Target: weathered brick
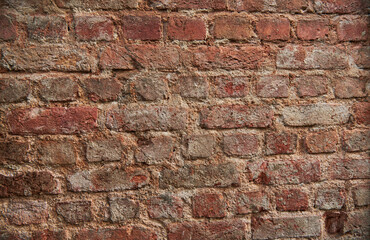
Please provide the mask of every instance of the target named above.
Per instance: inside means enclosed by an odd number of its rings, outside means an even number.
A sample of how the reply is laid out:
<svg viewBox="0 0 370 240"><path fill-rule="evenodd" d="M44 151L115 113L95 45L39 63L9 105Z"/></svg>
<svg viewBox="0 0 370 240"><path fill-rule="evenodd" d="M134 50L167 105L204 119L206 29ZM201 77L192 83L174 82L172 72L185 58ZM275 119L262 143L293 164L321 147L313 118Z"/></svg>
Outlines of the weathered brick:
<svg viewBox="0 0 370 240"><path fill-rule="evenodd" d="M360 68L370 68L370 58L368 57L370 54L370 46L358 46L350 49L350 53L352 56L356 65Z"/></svg>
<svg viewBox="0 0 370 240"><path fill-rule="evenodd" d="M259 184L275 185L290 184L298 184L305 183L316 182L321 180L321 175L320 162L317 160L287 160L283 161L276 160L270 162L266 161L262 162L250 162L247 164L246 171L249 180Z"/></svg>
<svg viewBox="0 0 370 240"><path fill-rule="evenodd" d="M354 186L352 190L353 197L355 206L360 207L370 205L370 188L369 184L362 184L360 185Z"/></svg>
<svg viewBox="0 0 370 240"><path fill-rule="evenodd" d="M308 153L331 153L336 151L339 140L338 136L336 132L337 131L317 131L319 132L314 132L308 133L306 138L305 141Z"/></svg>
<svg viewBox="0 0 370 240"><path fill-rule="evenodd" d="M162 9L168 9L166 8L173 9L206 9L223 10L227 9L227 1L225 0L201 0L203 1L193 0L189 1L189 0L150 0L151 6Z"/></svg>
<svg viewBox="0 0 370 240"><path fill-rule="evenodd" d="M89 201L74 201L70 202L60 202L56 204L56 210L57 214L61 216L64 220L64 221L72 224L76 224L93 221L92 220L91 202Z"/></svg>
<svg viewBox="0 0 370 240"><path fill-rule="evenodd" d="M346 77L341 77L343 78L339 78L335 79L333 89L334 87L334 92L336 97L339 98L344 98L361 97L365 97L366 95L366 81L365 79Z"/></svg>
<svg viewBox="0 0 370 240"><path fill-rule="evenodd" d="M206 39L206 25L204 21L200 18L191 18L184 16L174 16L169 18L167 32L169 39L174 40L202 40Z"/></svg>
<svg viewBox="0 0 370 240"><path fill-rule="evenodd" d="M98 113L96 108L90 107L72 107L68 108L62 107L44 108L39 108L15 109L8 113L7 117L10 128L10 132L13 134L19 134L23 135L32 134L68 134L91 131L97 128L97 117Z"/></svg>
<svg viewBox="0 0 370 240"><path fill-rule="evenodd" d="M95 69L95 60L85 47L81 46L61 45L29 45L26 47L19 47L13 46L3 47L1 50L2 54L1 58L0 65L6 69L14 71L54 71L52 70L61 71L78 71L89 72Z"/></svg>
<svg viewBox="0 0 370 240"><path fill-rule="evenodd" d="M224 136L223 143L224 151L227 155L231 156L248 157L258 154L260 146L260 140L258 135L256 134L246 134L236 133L238 134L233 134Z"/></svg>
<svg viewBox="0 0 370 240"><path fill-rule="evenodd" d="M102 40L109 41L113 40L114 36L114 25L111 19L107 17L103 16L75 16L74 18L75 30L76 36L78 40L87 41L100 41Z"/></svg>
<svg viewBox="0 0 370 240"><path fill-rule="evenodd" d="M135 201L128 198L116 197L110 197L109 200L110 218L112 222L122 222L126 221L130 219L138 218L139 216L139 204Z"/></svg>
<svg viewBox="0 0 370 240"><path fill-rule="evenodd" d="M111 191L122 190L137 189L143 187L148 184L149 180L149 176L148 172L138 168L128 168L122 169L111 167L106 166L103 168L92 170L88 170L78 171L72 174L67 177L68 185L68 189L75 192L98 192Z"/></svg>
<svg viewBox="0 0 370 240"><path fill-rule="evenodd" d="M118 239L133 240L154 240L158 239L156 234L153 230L139 226L133 225L131 226L126 226L122 228L111 228L89 229L85 229L79 230L74 239L77 240L84 240L88 239L95 240L114 240Z"/></svg>
<svg viewBox="0 0 370 240"><path fill-rule="evenodd" d="M204 108L201 112L201 125L202 127L211 129L222 128L226 129L231 128L256 127L262 128L267 127L271 125L274 113L272 109L268 107L262 106L254 106L254 107L243 105L218 105L207 108Z"/></svg>
<svg viewBox="0 0 370 240"><path fill-rule="evenodd" d="M42 201L14 201L9 203L8 207L5 214L10 224L19 225L39 224L47 222L48 218L48 206L46 202Z"/></svg>
<svg viewBox="0 0 370 240"><path fill-rule="evenodd" d="M305 0L276 0L273 2L268 1L252 0L230 0L229 3L229 7L233 10L239 11L258 12L262 12L260 11L267 12L265 11L274 12L286 12L299 13L307 9L308 5L307 1Z"/></svg>
<svg viewBox="0 0 370 240"><path fill-rule="evenodd" d="M328 78L321 76L303 76L296 78L294 84L297 90L297 93L299 97L314 97L326 94L328 90L327 89L328 84L329 80Z"/></svg>
<svg viewBox="0 0 370 240"><path fill-rule="evenodd" d="M344 222L344 227L343 232L346 234L352 234L353 237L354 235L356 239L367 239L370 234L370 227L369 223L370 215L369 211L366 208L365 210L348 213L347 221Z"/></svg>
<svg viewBox="0 0 370 240"><path fill-rule="evenodd" d="M229 6L231 10L242 11L254 12L258 11L262 11L265 7L264 3L263 1L255 0L229 0Z"/></svg>
<svg viewBox="0 0 370 240"><path fill-rule="evenodd" d="M161 27L161 19L159 16L149 15L128 15L122 17L122 29L124 38L132 39L149 40L159 40L162 34Z"/></svg>
<svg viewBox="0 0 370 240"><path fill-rule="evenodd" d="M315 201L315 207L320 209L327 210L336 209L340 209L344 207L345 201L346 198L344 189L340 189L339 187L331 188L330 188L324 187L326 188L322 188L318 189L317 194Z"/></svg>
<svg viewBox="0 0 370 240"><path fill-rule="evenodd" d="M289 96L289 78L284 76L262 76L258 79L256 88L257 96L265 98L285 98Z"/></svg>
<svg viewBox="0 0 370 240"><path fill-rule="evenodd" d="M370 125L370 103L368 102L357 102L353 104L352 107L354 113L354 117L357 124L364 125Z"/></svg>
<svg viewBox="0 0 370 240"><path fill-rule="evenodd" d="M366 8L366 0L315 0L314 3L314 9L319 13L346 13L357 12L361 11Z"/></svg>
<svg viewBox="0 0 370 240"><path fill-rule="evenodd" d="M370 177L370 165L369 159L364 158L366 159L332 159L329 163L330 168L327 169L327 173L330 179L339 179L343 180L358 179L365 179Z"/></svg>
<svg viewBox="0 0 370 240"><path fill-rule="evenodd" d="M112 110L107 113L107 117L106 124L108 128L113 129L122 129L126 131L135 131L160 130L164 131L184 129L186 127L187 117L187 110L183 108L179 108L163 106L145 106L141 107L127 107L123 109L117 110Z"/></svg>
<svg viewBox="0 0 370 240"><path fill-rule="evenodd" d="M327 125L342 124L347 122L349 118L350 114L347 107L343 105L337 104L333 104L319 103L317 104L290 106L284 107L282 112L285 124L291 126L304 126L323 125Z"/></svg>
<svg viewBox="0 0 370 240"><path fill-rule="evenodd" d="M32 237L31 240L35 240L39 239L46 240L64 240L67 238L66 231L62 230L53 231L51 230L45 229L47 230L36 231L32 233Z"/></svg>
<svg viewBox="0 0 370 240"><path fill-rule="evenodd" d="M259 20L256 24L256 30L258 35L261 39L269 41L276 40L288 40L290 37L290 24L289 19L285 18L264 18Z"/></svg>
<svg viewBox="0 0 370 240"><path fill-rule="evenodd" d="M272 133L267 133L265 136L266 152L267 155L286 154L291 154L296 152L297 146L297 136L295 133L287 132L270 132Z"/></svg>
<svg viewBox="0 0 370 240"><path fill-rule="evenodd" d="M75 8L88 9L97 10L101 9L106 10L112 9L110 10L119 10L127 8L137 8L138 6L139 0L117 0L113 1L99 0L56 0L56 4L60 7L65 8Z"/></svg>
<svg viewBox="0 0 370 240"><path fill-rule="evenodd" d="M221 218L226 216L226 203L223 196L221 194L215 193L202 193L204 194L199 194L194 196L192 200L192 213L194 217L198 218L202 217L215 218Z"/></svg>
<svg viewBox="0 0 370 240"><path fill-rule="evenodd" d="M220 15L215 18L213 22L214 26L213 33L215 38L220 39L245 40L249 39L255 36L251 20L249 18L240 16L232 15Z"/></svg>
<svg viewBox="0 0 370 240"><path fill-rule="evenodd" d="M282 49L278 52L277 57L276 63L278 68L289 69L345 69L348 65L348 57L347 55L341 46L306 46L292 45L288 45Z"/></svg>
<svg viewBox="0 0 370 240"><path fill-rule="evenodd" d="M6 78L0 78L0 103L9 103L20 102L26 100L30 92L30 85L27 80L22 80Z"/></svg>
<svg viewBox="0 0 370 240"><path fill-rule="evenodd" d="M340 21L337 25L337 29L338 39L341 41L356 41L367 40L369 35L368 30L368 21L365 19L345 19Z"/></svg>
<svg viewBox="0 0 370 240"><path fill-rule="evenodd" d="M41 79L39 83L40 85L39 90L40 98L44 100L45 101L51 102L66 101L73 101L77 99L78 95L78 85L73 79L69 78L59 77L55 77L57 78L47 78Z"/></svg>
<svg viewBox="0 0 370 240"><path fill-rule="evenodd" d="M242 192L237 194L235 199L236 203L236 213L239 214L243 214L256 213L270 210L271 206L267 193L263 192Z"/></svg>
<svg viewBox="0 0 370 240"><path fill-rule="evenodd" d="M245 239L246 223L241 220L237 219L231 220L224 220L208 222L191 222L173 223L168 225L168 240L182 240L193 239L214 240L212 239L226 240L230 239L239 240Z"/></svg>
<svg viewBox="0 0 370 240"><path fill-rule="evenodd" d="M319 237L321 234L321 224L319 216L297 216L275 217L256 217L252 218L252 233L253 239L271 239L282 238Z"/></svg>
<svg viewBox="0 0 370 240"><path fill-rule="evenodd" d="M42 194L56 194L61 192L60 183L57 179L55 175L48 171L44 171L36 172L29 171L27 172L20 172L9 175L0 174L0 197L19 196L32 196Z"/></svg>
<svg viewBox="0 0 370 240"><path fill-rule="evenodd" d="M176 81L175 92L178 92L182 97L187 98L203 99L208 97L209 93L209 84L205 77L201 76L193 75L189 75L187 76L180 76L178 80Z"/></svg>
<svg viewBox="0 0 370 240"><path fill-rule="evenodd" d="M305 40L309 40L324 39L328 37L329 31L329 21L326 19L313 19L311 20L302 20L298 21L297 26L297 35L299 39Z"/></svg>
<svg viewBox="0 0 370 240"><path fill-rule="evenodd" d="M194 159L199 158L206 158L211 157L214 151L214 149L216 145L216 141L214 136L209 134L205 135L193 135L188 139L187 146L187 152L190 158Z"/></svg>
<svg viewBox="0 0 370 240"><path fill-rule="evenodd" d="M0 17L0 39L3 40L7 41L8 40L15 40L17 37L16 21L14 20L12 16L1 14Z"/></svg>
<svg viewBox="0 0 370 240"><path fill-rule="evenodd" d="M361 151L365 151L370 149L370 131L368 130L353 130L351 131L344 131L343 136L343 147L345 151L352 152Z"/></svg>
<svg viewBox="0 0 370 240"><path fill-rule="evenodd" d="M27 26L28 34L29 38L37 40L61 40L66 37L67 33L68 33L67 28L67 24L66 19L62 16L43 16L34 16L32 19L28 20Z"/></svg>
<svg viewBox="0 0 370 240"><path fill-rule="evenodd" d="M31 144L30 143L26 141L8 140L9 141L4 141L0 142L0 164L13 163L20 163L29 162L29 153L31 148Z"/></svg>
<svg viewBox="0 0 370 240"><path fill-rule="evenodd" d="M167 160L171 159L173 154L174 144L175 144L173 138L169 136L158 136L147 140L139 140L138 144L138 148L135 154L135 159L136 157L137 162L145 163L150 165L155 164L159 164Z"/></svg>
<svg viewBox="0 0 370 240"><path fill-rule="evenodd" d="M207 70L220 68L225 69L231 70L236 69L254 69L258 68L261 64L266 54L266 50L262 47L252 46L240 46L239 48L233 47L202 46L194 47L189 49L191 53L192 65L202 70Z"/></svg>
<svg viewBox="0 0 370 240"><path fill-rule="evenodd" d="M240 184L239 174L235 165L231 163L225 163L227 164L209 165L203 165L193 166L187 165L177 170L166 169L162 171L160 176L159 183L160 188L167 188L171 186L178 188L188 188L211 187L230 187L239 186Z"/></svg>
<svg viewBox="0 0 370 240"><path fill-rule="evenodd" d="M308 195L304 192L298 189L290 189L288 190L282 190L275 194L276 200L276 206L278 211L304 211L308 209Z"/></svg>
<svg viewBox="0 0 370 240"><path fill-rule="evenodd" d="M86 141L86 158L88 162L113 161L119 161L123 158L124 152L123 144L121 139L119 138L93 138L95 139L90 139Z"/></svg>
<svg viewBox="0 0 370 240"><path fill-rule="evenodd" d="M148 199L147 203L148 207L148 213L151 219L152 218L156 219L165 218L176 219L184 217L183 216L183 202L180 198L173 196L165 194L156 197L152 197Z"/></svg>
<svg viewBox="0 0 370 240"><path fill-rule="evenodd" d="M72 141L67 140L59 141L53 141L47 140L49 141L43 140L45 141L38 141L37 144L38 155L38 159L42 164L51 165L64 165L75 164L77 158L76 143Z"/></svg>
<svg viewBox="0 0 370 240"><path fill-rule="evenodd" d="M225 98L229 97L236 98L243 97L247 96L250 88L250 77L244 76L237 77L233 77L228 75L219 75L221 76L216 76L211 78L214 85L211 90L213 90L215 96L221 98Z"/></svg>
<svg viewBox="0 0 370 240"><path fill-rule="evenodd" d="M326 231L330 234L343 234L344 226L345 221L347 220L347 216L346 213L342 212L325 212L324 217L325 215L325 225Z"/></svg>
<svg viewBox="0 0 370 240"><path fill-rule="evenodd" d="M89 98L90 99L95 102L102 102L113 101L117 100L117 99L121 93L122 85L117 79L113 78L97 78L93 77L95 78L89 78L82 81L83 82L83 86L86 91Z"/></svg>
<svg viewBox="0 0 370 240"><path fill-rule="evenodd" d="M132 80L132 90L131 90L140 100L155 101L155 100L168 99L169 95L169 89L167 83L167 76L165 75L160 75L152 73L149 74L139 75L130 80Z"/></svg>

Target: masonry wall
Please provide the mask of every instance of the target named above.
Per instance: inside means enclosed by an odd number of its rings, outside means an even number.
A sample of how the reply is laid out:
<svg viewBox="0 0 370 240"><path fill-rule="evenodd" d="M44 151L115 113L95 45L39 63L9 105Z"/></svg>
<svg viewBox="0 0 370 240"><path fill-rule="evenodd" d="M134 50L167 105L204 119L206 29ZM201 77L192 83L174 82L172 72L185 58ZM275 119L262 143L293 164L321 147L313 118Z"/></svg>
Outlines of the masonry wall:
<svg viewBox="0 0 370 240"><path fill-rule="evenodd" d="M370 105L368 101L370 64L368 0L126 0L0 0L0 239L48 239L102 239L106 240L129 239L207 240L300 238L309 239L369 239L369 193Z"/></svg>

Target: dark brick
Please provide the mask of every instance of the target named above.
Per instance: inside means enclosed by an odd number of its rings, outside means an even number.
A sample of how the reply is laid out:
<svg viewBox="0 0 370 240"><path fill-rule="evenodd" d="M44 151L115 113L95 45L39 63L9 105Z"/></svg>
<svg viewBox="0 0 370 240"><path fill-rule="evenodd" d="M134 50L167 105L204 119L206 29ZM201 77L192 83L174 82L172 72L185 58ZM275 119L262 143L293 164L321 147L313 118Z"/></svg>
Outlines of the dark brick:
<svg viewBox="0 0 370 240"><path fill-rule="evenodd" d="M56 204L56 210L57 214L61 216L64 220L65 221L72 224L76 224L93 221L92 220L91 202L89 201L75 201L71 202L61 202Z"/></svg>

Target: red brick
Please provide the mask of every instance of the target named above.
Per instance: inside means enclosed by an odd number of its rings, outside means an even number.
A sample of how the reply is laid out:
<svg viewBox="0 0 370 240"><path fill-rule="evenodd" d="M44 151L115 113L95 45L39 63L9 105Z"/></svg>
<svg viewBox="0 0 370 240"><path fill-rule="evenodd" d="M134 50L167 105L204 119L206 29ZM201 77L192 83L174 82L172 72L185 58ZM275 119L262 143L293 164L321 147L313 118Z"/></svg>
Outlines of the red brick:
<svg viewBox="0 0 370 240"><path fill-rule="evenodd" d="M271 206L267 193L263 192L241 192L236 195L236 213L239 214L243 214L256 213L270 210Z"/></svg>
<svg viewBox="0 0 370 240"><path fill-rule="evenodd" d="M175 16L169 18L167 32L169 39L174 40L204 40L206 37L206 25L204 21L200 18L191 18L184 16Z"/></svg>
<svg viewBox="0 0 370 240"><path fill-rule="evenodd" d="M0 17L0 39L3 40L7 41L8 40L15 40L17 37L16 21L13 18L13 17L3 14L1 14Z"/></svg>
<svg viewBox="0 0 370 240"><path fill-rule="evenodd" d="M113 222L122 222L126 221L130 219L135 219L139 218L139 212L140 210L139 203L135 201L128 198L116 197L111 197L109 198L110 220Z"/></svg>
<svg viewBox="0 0 370 240"><path fill-rule="evenodd" d="M287 12L300 13L308 9L308 1L306 0L276 0L276 11L281 12Z"/></svg>
<svg viewBox="0 0 370 240"><path fill-rule="evenodd" d="M343 234L344 229L344 225L347 219L347 214L343 212L325 212L324 217L325 215L325 225L326 231L330 234Z"/></svg>
<svg viewBox="0 0 370 240"><path fill-rule="evenodd" d="M124 148L124 144L122 143L122 139L118 138L117 138L95 137L97 138L87 139L86 142L86 158L88 162L113 161L119 161L123 158L125 153Z"/></svg>
<svg viewBox="0 0 370 240"><path fill-rule="evenodd" d="M345 69L348 65L348 57L347 55L341 46L306 46L292 45L288 45L280 50L277 55L276 63L278 68L287 69Z"/></svg>
<svg viewBox="0 0 370 240"><path fill-rule="evenodd" d="M356 65L360 68L370 68L370 58L368 57L370 54L370 46L357 46L349 49L350 54L351 54L354 61Z"/></svg>
<svg viewBox="0 0 370 240"><path fill-rule="evenodd" d="M152 6L161 9L168 9L166 8L173 9L207 9L222 10L226 10L227 8L227 1L225 0L201 0L203 1L195 0L150 0L151 7Z"/></svg>
<svg viewBox="0 0 370 240"><path fill-rule="evenodd" d="M48 102L60 102L73 101L77 99L78 95L78 85L75 80L74 80L70 78L58 77L54 77L56 78L45 78L41 80L40 81L39 94L41 99Z"/></svg>
<svg viewBox="0 0 370 240"><path fill-rule="evenodd" d="M290 106L284 107L282 113L285 124L289 126L305 126L323 125L344 124L349 120L350 114L348 109L345 105L333 104L319 103L317 104L304 105Z"/></svg>
<svg viewBox="0 0 370 240"><path fill-rule="evenodd" d="M146 106L140 107L138 106L134 107L129 106L125 108L118 110L112 110L107 113L106 118L106 123L107 127L111 129L118 130L122 129L126 131L140 131L155 130L159 131L178 130L186 128L187 118L187 110L183 108L179 108L163 106Z"/></svg>
<svg viewBox="0 0 370 240"><path fill-rule="evenodd" d="M227 39L238 40L246 40L255 36L252 25L251 21L249 18L233 15L222 15L216 17L213 22L214 26L213 33L216 39L223 39L225 38Z"/></svg>
<svg viewBox="0 0 370 240"><path fill-rule="evenodd" d="M354 203L356 207L361 207L370 205L370 185L368 184L362 184L353 187L352 191Z"/></svg>
<svg viewBox="0 0 370 240"><path fill-rule="evenodd" d="M236 167L234 163L225 163L227 164L207 165L197 165L193 166L187 165L177 170L166 169L162 170L159 180L159 187L163 189L169 188L171 186L177 188L189 188L212 187L235 187L240 185L239 174Z"/></svg>
<svg viewBox="0 0 370 240"><path fill-rule="evenodd" d="M263 10L265 6L264 2L259 0L229 0L229 5L231 10L242 11L254 12L258 12Z"/></svg>
<svg viewBox="0 0 370 240"><path fill-rule="evenodd" d="M2 61L0 61L0 67L10 70L21 71L50 71L57 70L55 71L82 72L89 72L95 69L95 60L85 46L62 45L48 44L46 45L29 45L26 47L14 46L2 47L1 51L2 53Z"/></svg>
<svg viewBox="0 0 370 240"><path fill-rule="evenodd" d="M319 13L345 13L358 12L362 11L367 8L366 7L366 0L315 0L314 3L314 9Z"/></svg>
<svg viewBox="0 0 370 240"><path fill-rule="evenodd" d="M231 156L248 157L258 154L260 146L260 143L259 136L255 134L231 134L233 135L228 135L224 136L223 143L224 151L227 155Z"/></svg>
<svg viewBox="0 0 370 240"><path fill-rule="evenodd" d="M258 35L261 39L270 41L273 40L288 40L290 37L290 24L289 19L285 18L265 18L260 20L256 23L256 27L257 33Z"/></svg>
<svg viewBox="0 0 370 240"><path fill-rule="evenodd" d="M172 223L168 225L168 240L184 240L193 239L214 240L212 239L226 240L231 239L236 240L240 240L245 239L246 223L241 220L237 219L233 219L231 220L224 220L208 222L192 222Z"/></svg>
<svg viewBox="0 0 370 240"><path fill-rule="evenodd" d="M30 85L27 80L22 80L6 78L0 78L0 103L8 103L21 102L27 99L31 89Z"/></svg>
<svg viewBox="0 0 370 240"><path fill-rule="evenodd" d="M169 160L173 157L174 141L171 136L158 136L147 140L145 139L138 141L138 147L135 156L137 162L145 163L149 165L162 163L167 160Z"/></svg>
<svg viewBox="0 0 370 240"><path fill-rule="evenodd" d="M194 217L198 218L202 217L215 218L221 218L226 216L226 203L223 196L221 194L213 193L205 193L203 194L199 194L193 197L192 204L192 212Z"/></svg>
<svg viewBox="0 0 370 240"><path fill-rule="evenodd" d="M36 231L32 233L32 237L31 240L64 240L67 238L66 233L66 231L62 230L55 231L47 230L43 230L39 231Z"/></svg>
<svg viewBox="0 0 370 240"><path fill-rule="evenodd" d="M272 123L273 116L274 114L272 109L268 107L260 106L256 106L252 107L244 105L220 105L206 108L201 111L201 126L205 128L212 129L220 128L223 129L235 128L252 127L257 127L262 128L270 126Z"/></svg>
<svg viewBox="0 0 370 240"><path fill-rule="evenodd" d="M211 157L214 151L214 149L216 145L216 140L214 136L212 135L193 135L191 136L190 136L187 143L188 143L188 147L187 152L190 158L194 159L199 158L206 158Z"/></svg>
<svg viewBox="0 0 370 240"><path fill-rule="evenodd" d="M167 84L168 76L160 74L149 73L149 74L138 75L133 78L131 85L133 85L131 92L137 97L141 100L152 101L164 99L169 99L169 89Z"/></svg>
<svg viewBox="0 0 370 240"><path fill-rule="evenodd" d="M328 78L321 76L303 76L296 78L296 79L294 84L297 90L297 93L299 97L314 97L326 94L327 92L327 88L329 80Z"/></svg>
<svg viewBox="0 0 370 240"><path fill-rule="evenodd" d="M329 21L326 19L314 19L312 20L302 20L298 21L297 26L297 35L299 39L305 40L309 40L324 39L328 37L329 31Z"/></svg>
<svg viewBox="0 0 370 240"><path fill-rule="evenodd" d="M26 141L10 140L6 140L8 141L4 141L0 142L0 164L14 163L18 163L21 164L30 161L31 143Z"/></svg>
<svg viewBox="0 0 370 240"><path fill-rule="evenodd" d="M109 41L113 40L114 28L113 22L108 17L100 16L75 16L74 20L75 22L75 28L76 36L78 40L87 41L98 41L102 40Z"/></svg>
<svg viewBox="0 0 370 240"><path fill-rule="evenodd" d="M304 11L308 8L308 4L306 0L275 0L272 4L272 2L257 0L229 0L229 7L231 10L253 12L285 12L300 13Z"/></svg>
<svg viewBox="0 0 370 240"><path fill-rule="evenodd" d="M329 179L339 179L343 180L358 179L365 179L370 177L370 167L369 169L370 164L369 159L365 158L363 159L334 159L330 160L328 164L329 164L330 168L327 169L327 172Z"/></svg>
<svg viewBox="0 0 370 240"><path fill-rule="evenodd" d="M56 194L61 192L59 180L51 172L47 171L34 172L28 171L30 172L23 172L15 173L11 175L6 175L0 174L0 197L19 196L32 196L42 194Z"/></svg>
<svg viewBox="0 0 370 240"><path fill-rule="evenodd" d="M206 78L207 77L195 75L183 75L185 76L180 76L178 80L176 81L175 86L174 92L179 93L182 97L187 98L200 99L204 99L208 97L209 93L209 84Z"/></svg>
<svg viewBox="0 0 370 240"><path fill-rule="evenodd" d="M149 173L139 168L129 168L121 169L110 167L105 167L92 170L86 170L78 171L72 174L67 177L68 185L68 189L74 192L100 192L122 190L137 189L143 187L148 184L149 180Z"/></svg>
<svg viewBox="0 0 370 240"><path fill-rule="evenodd" d="M267 217L252 217L252 239L266 239L289 238L298 238L305 237L303 238L318 237L321 235L321 222L319 216L311 215L305 216L295 216L273 217L265 216Z"/></svg>
<svg viewBox="0 0 370 240"><path fill-rule="evenodd" d="M275 194L276 200L276 206L278 211L304 211L308 209L308 195L304 192L298 189L290 189L288 190L282 190Z"/></svg>
<svg viewBox="0 0 370 240"><path fill-rule="evenodd" d="M368 20L364 19L346 19L348 20L343 20L338 23L337 28L338 39L342 41L356 41L367 40L369 35L368 30Z"/></svg>
<svg viewBox="0 0 370 240"><path fill-rule="evenodd" d="M353 104L352 107L354 113L354 117L357 124L364 125L370 125L370 103L368 102L357 102Z"/></svg>
<svg viewBox="0 0 370 240"><path fill-rule="evenodd" d="M284 76L262 76L258 78L256 90L258 96L260 97L267 98L285 98L289 96L289 78Z"/></svg>
<svg viewBox="0 0 370 240"><path fill-rule="evenodd" d="M64 17L62 16L34 16L32 20L29 20L27 25L28 33L29 38L37 40L61 40L66 36L68 32L67 29L67 23Z"/></svg>
<svg viewBox="0 0 370 240"><path fill-rule="evenodd" d="M50 165L68 165L76 163L77 157L76 143L72 141L67 140L59 141L43 141L37 141L38 160L43 164Z"/></svg>
<svg viewBox="0 0 370 240"><path fill-rule="evenodd" d="M333 188L329 188L325 187L326 188L322 188L318 189L317 194L315 201L315 207L324 210L338 209L342 209L344 206L346 197L345 194L345 190L338 187Z"/></svg>
<svg viewBox="0 0 370 240"><path fill-rule="evenodd" d="M212 81L214 85L212 88L214 90L214 94L216 97L223 98L231 97L234 98L243 97L247 96L250 88L250 80L249 82L250 77L244 76L237 77L233 77L228 75L222 75L218 76L212 77Z"/></svg>
<svg viewBox="0 0 370 240"><path fill-rule="evenodd" d="M202 46L192 48L188 48L192 56L192 65L202 70L207 70L220 68L228 70L239 69L255 69L260 66L262 62L264 57L267 57L264 47L248 46L240 46L239 48L233 47Z"/></svg>
<svg viewBox="0 0 370 240"><path fill-rule="evenodd" d="M286 154L292 154L296 152L297 146L297 135L293 133L289 132L270 132L272 133L267 133L265 136L266 152L267 155Z"/></svg>
<svg viewBox="0 0 370 240"><path fill-rule="evenodd" d="M115 240L119 239L132 240L157 240L158 238L156 233L148 228L132 225L134 226L129 226L121 228L111 229L113 228L91 229L83 229L78 232L74 240L84 240L88 239L95 240Z"/></svg>
<svg viewBox="0 0 370 240"><path fill-rule="evenodd" d="M253 181L258 184L276 185L291 184L298 184L305 183L316 182L321 180L321 176L320 163L318 160L287 160L283 161L276 160L270 162L266 161L262 162L248 162L246 169L246 173L250 181Z"/></svg>
<svg viewBox="0 0 370 240"><path fill-rule="evenodd" d="M17 109L12 110L7 116L11 134L19 134L23 135L32 134L71 134L81 132L88 132L97 128L97 117L98 113L96 108L90 107L72 107L68 108L62 107L55 107L51 108L47 108L43 109L39 108Z"/></svg>
<svg viewBox="0 0 370 240"><path fill-rule="evenodd" d="M368 130L354 130L350 131L344 131L343 136L343 147L345 151L350 152L365 151L370 149L370 131Z"/></svg>
<svg viewBox="0 0 370 240"><path fill-rule="evenodd" d="M147 203L148 207L148 213L150 218L159 219L163 218L170 219L178 219L183 217L183 202L180 198L173 196L165 194L164 195L160 195L156 197L152 197L148 199Z"/></svg>
<svg viewBox="0 0 370 240"><path fill-rule="evenodd" d="M61 216L64 220L66 222L73 224L77 224L86 222L90 222L92 219L91 202L89 201L73 201L71 202L60 202L56 204L56 210L57 214Z"/></svg>
<svg viewBox="0 0 370 240"><path fill-rule="evenodd" d="M138 6L139 0L117 0L113 1L99 0L56 0L56 2L57 6L63 8L84 9L101 10L99 9L106 10L120 10L128 8L137 8Z"/></svg>
<svg viewBox="0 0 370 240"><path fill-rule="evenodd" d="M42 201L15 201L9 203L7 210L5 214L10 224L19 225L24 225L35 224L46 223L48 219L48 206L46 202Z"/></svg>
<svg viewBox="0 0 370 240"><path fill-rule="evenodd" d="M102 102L113 101L117 100L117 99L121 93L122 87L122 85L117 79L113 78L89 78L83 80L83 86L86 91L89 98L90 99L95 102Z"/></svg>
<svg viewBox="0 0 370 240"><path fill-rule="evenodd" d="M335 152L337 148L337 145L339 141L336 131L321 131L317 132L307 133L306 142L307 151L310 153L328 153Z"/></svg>
<svg viewBox="0 0 370 240"><path fill-rule="evenodd" d="M157 16L145 15L137 16L133 15L130 15L122 17L122 25L123 37L129 39L152 40L160 40L162 32L161 27L161 18Z"/></svg>

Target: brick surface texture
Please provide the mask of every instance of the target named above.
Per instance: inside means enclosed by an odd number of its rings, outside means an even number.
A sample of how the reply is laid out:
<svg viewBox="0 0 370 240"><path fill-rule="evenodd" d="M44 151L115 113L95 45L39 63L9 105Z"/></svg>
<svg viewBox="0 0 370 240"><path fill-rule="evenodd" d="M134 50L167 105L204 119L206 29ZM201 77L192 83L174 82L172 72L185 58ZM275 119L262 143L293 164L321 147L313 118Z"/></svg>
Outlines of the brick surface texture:
<svg viewBox="0 0 370 240"><path fill-rule="evenodd" d="M164 240L337 239L370 239L370 38L369 17L370 1L366 0L0 0L0 240Z"/></svg>

